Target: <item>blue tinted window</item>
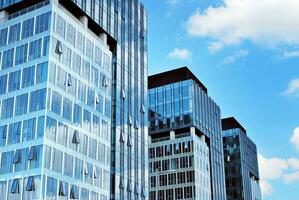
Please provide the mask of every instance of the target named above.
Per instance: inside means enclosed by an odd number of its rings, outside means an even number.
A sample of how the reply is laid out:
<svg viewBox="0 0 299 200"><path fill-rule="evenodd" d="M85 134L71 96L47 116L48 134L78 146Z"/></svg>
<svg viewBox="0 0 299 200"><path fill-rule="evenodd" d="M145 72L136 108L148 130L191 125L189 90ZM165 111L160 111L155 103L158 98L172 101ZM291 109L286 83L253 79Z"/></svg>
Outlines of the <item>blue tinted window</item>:
<svg viewBox="0 0 299 200"><path fill-rule="evenodd" d="M46 56L49 54L50 37L49 36L48 36L44 38L43 41L43 54L41 55Z"/></svg>
<svg viewBox="0 0 299 200"><path fill-rule="evenodd" d="M41 166L42 158L42 145L38 145L40 146L34 146L30 148L30 153L35 155L32 156L34 157L29 158L31 157L27 158L30 160L29 166L29 169L33 169L38 168ZM31 159L32 158L34 159Z"/></svg>
<svg viewBox="0 0 299 200"><path fill-rule="evenodd" d="M46 81L47 80L48 68L48 63L46 62L42 63L37 65L36 74L36 84L42 83Z"/></svg>
<svg viewBox="0 0 299 200"><path fill-rule="evenodd" d="M64 98L63 103L63 117L70 121L71 121L72 111L72 102L66 98Z"/></svg>
<svg viewBox="0 0 299 200"><path fill-rule="evenodd" d="M80 180L82 181L83 179L83 161L77 158L76 157L75 164L75 179Z"/></svg>
<svg viewBox="0 0 299 200"><path fill-rule="evenodd" d="M79 105L75 104L74 105L74 109L73 122L78 125L81 125L82 121L82 109Z"/></svg>
<svg viewBox="0 0 299 200"><path fill-rule="evenodd" d="M20 79L21 71L19 70L20 71L13 72L9 74L9 79L8 90L9 92L14 91L20 89Z"/></svg>
<svg viewBox="0 0 299 200"><path fill-rule="evenodd" d="M66 40L72 44L74 47L75 45L75 39L76 31L73 27L72 25L68 24L67 25L67 31Z"/></svg>
<svg viewBox="0 0 299 200"><path fill-rule="evenodd" d="M32 67L28 67L23 69L22 80L22 88L28 87L33 85L34 83L34 82L35 66L30 66Z"/></svg>
<svg viewBox="0 0 299 200"><path fill-rule="evenodd" d="M88 88L87 103L87 104L93 108L94 108L95 93L91 88Z"/></svg>
<svg viewBox="0 0 299 200"><path fill-rule="evenodd" d="M5 126L0 126L0 146L5 146L6 145L7 131L7 125L3 125Z"/></svg>
<svg viewBox="0 0 299 200"><path fill-rule="evenodd" d="M40 116L38 119L37 130L37 138L39 138L43 136L44 134L45 119L45 118L44 116Z"/></svg>
<svg viewBox="0 0 299 200"><path fill-rule="evenodd" d="M89 81L90 77L89 79L90 75L90 64L88 62L84 61L83 60L82 71L82 75L85 79Z"/></svg>
<svg viewBox="0 0 299 200"><path fill-rule="evenodd" d="M47 13L45 13L41 15L37 16L36 21L35 34L36 34L49 30L50 23L50 19L51 13L49 12Z"/></svg>
<svg viewBox="0 0 299 200"><path fill-rule="evenodd" d="M66 72L59 67L57 67L56 74L56 85L63 90L67 89L66 88L66 76L67 76Z"/></svg>
<svg viewBox="0 0 299 200"><path fill-rule="evenodd" d="M54 91L52 93L52 105L51 110L55 113L59 115L61 114L61 109L62 101L61 103L62 98L61 95Z"/></svg>
<svg viewBox="0 0 299 200"><path fill-rule="evenodd" d="M73 177L73 156L70 155L65 153L64 156L64 175L66 175L72 177Z"/></svg>
<svg viewBox="0 0 299 200"><path fill-rule="evenodd" d="M72 66L73 70L79 74L81 74L81 58L78 54L74 53L73 54L73 61Z"/></svg>
<svg viewBox="0 0 299 200"><path fill-rule="evenodd" d="M33 35L34 27L34 18L33 18L23 21L22 26L22 39L27 38Z"/></svg>
<svg viewBox="0 0 299 200"><path fill-rule="evenodd" d="M14 151L9 151L11 152L3 152L1 156L0 170L0 174L11 173L13 169L13 161Z"/></svg>
<svg viewBox="0 0 299 200"><path fill-rule="evenodd" d="M103 101L104 103L103 96L100 94L97 95L96 104L96 110L101 113L103 113Z"/></svg>
<svg viewBox="0 0 299 200"><path fill-rule="evenodd" d="M13 96L12 98L4 99L2 102L1 118L1 119L5 119L9 118L13 116L14 100Z"/></svg>
<svg viewBox="0 0 299 200"><path fill-rule="evenodd" d="M28 61L33 60L41 57L42 50L41 49L42 39L38 39L40 40L36 40L32 42L30 42L29 49Z"/></svg>
<svg viewBox="0 0 299 200"><path fill-rule="evenodd" d="M3 52L2 61L2 69L4 69L9 68L13 66L14 53L14 49L10 49L8 50Z"/></svg>
<svg viewBox="0 0 299 200"><path fill-rule="evenodd" d="M0 95L6 93L7 85L7 75L6 74L1 76L0 77Z"/></svg>
<svg viewBox="0 0 299 200"><path fill-rule="evenodd" d="M57 15L56 28L57 29L55 29L58 34L64 38L65 37L65 33L66 23L65 21L61 16Z"/></svg>
<svg viewBox="0 0 299 200"><path fill-rule="evenodd" d="M20 30L21 24L19 23L17 24L16 24L10 27L9 34L9 43L10 43L14 42L19 41L20 37Z"/></svg>
<svg viewBox="0 0 299 200"><path fill-rule="evenodd" d="M21 122L17 122L9 125L8 140L8 144L13 144L20 143L21 127Z"/></svg>
<svg viewBox="0 0 299 200"><path fill-rule="evenodd" d="M106 99L105 102L105 116L109 117L110 119L111 111L111 101L108 99Z"/></svg>
<svg viewBox="0 0 299 200"><path fill-rule="evenodd" d="M16 101L15 116L22 115L27 113L28 103L28 94L22 94L24 95L20 95L16 97Z"/></svg>
<svg viewBox="0 0 299 200"><path fill-rule="evenodd" d="M8 28L3 28L5 29L0 30L0 47L3 46L5 46L7 44L7 40Z"/></svg>
<svg viewBox="0 0 299 200"><path fill-rule="evenodd" d="M16 48L15 63L15 65L21 64L27 61L28 46L27 42L26 44L20 46Z"/></svg>
<svg viewBox="0 0 299 200"><path fill-rule="evenodd" d="M86 95L86 88L85 84L79 81L78 82L78 97L81 101L85 103Z"/></svg>
<svg viewBox="0 0 299 200"><path fill-rule="evenodd" d="M46 133L47 138L53 141L56 141L57 125L57 121L51 118L52 117L47 117Z"/></svg>
<svg viewBox="0 0 299 200"><path fill-rule="evenodd" d="M45 108L46 96L46 89L42 89L40 90L34 91L30 93L30 112L41 110Z"/></svg>
<svg viewBox="0 0 299 200"><path fill-rule="evenodd" d="M23 143L25 141L29 141L35 139L36 125L36 118L32 118L34 119L30 119L23 121L23 126L22 139Z"/></svg>
<svg viewBox="0 0 299 200"><path fill-rule="evenodd" d="M57 189L57 180L53 178L49 177L47 177L46 195L46 198L49 199L56 199Z"/></svg>
<svg viewBox="0 0 299 200"><path fill-rule="evenodd" d="M83 118L84 122L84 127L85 129L90 131L91 127L91 113L89 111L85 110L84 109L84 114Z"/></svg>

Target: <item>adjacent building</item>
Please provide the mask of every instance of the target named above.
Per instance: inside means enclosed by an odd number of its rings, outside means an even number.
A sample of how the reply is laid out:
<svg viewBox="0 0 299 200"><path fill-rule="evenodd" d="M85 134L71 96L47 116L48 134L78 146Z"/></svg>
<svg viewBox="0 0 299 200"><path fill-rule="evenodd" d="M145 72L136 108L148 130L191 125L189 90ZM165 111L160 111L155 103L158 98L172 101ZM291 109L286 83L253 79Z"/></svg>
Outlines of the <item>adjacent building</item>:
<svg viewBox="0 0 299 200"><path fill-rule="evenodd" d="M14 1L0 0L0 199L82 199L103 200L114 199L118 200L147 199L148 188L147 133L147 15L142 5L136 0L112 0L106 1L90 0L20 0Z"/></svg>
<svg viewBox="0 0 299 200"><path fill-rule="evenodd" d="M247 135L245 130L242 126L235 118L231 117L231 118L222 119L223 138L224 156L225 170L226 184L227 200L261 200L261 193L259 183L259 174L257 156L257 150L256 146L250 139Z"/></svg>
<svg viewBox="0 0 299 200"><path fill-rule="evenodd" d="M149 93L149 114L150 126L149 131L150 135L149 146L149 200L193 199L204 200L226 200L222 142L221 131L221 114L219 106L208 96L207 89L187 67L183 67L177 69L150 76L148 77Z"/></svg>

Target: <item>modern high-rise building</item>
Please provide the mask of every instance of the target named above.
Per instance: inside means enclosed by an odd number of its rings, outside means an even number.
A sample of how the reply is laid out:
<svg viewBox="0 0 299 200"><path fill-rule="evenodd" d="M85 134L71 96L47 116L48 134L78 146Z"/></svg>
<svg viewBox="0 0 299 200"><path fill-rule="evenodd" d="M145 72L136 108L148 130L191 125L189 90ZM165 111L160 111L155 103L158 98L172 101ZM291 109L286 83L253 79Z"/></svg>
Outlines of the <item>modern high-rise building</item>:
<svg viewBox="0 0 299 200"><path fill-rule="evenodd" d="M261 200L261 192L259 184L259 173L257 155L257 150L256 146L250 139L247 135L246 131L238 121L234 117L227 118L223 119L222 120L223 138L224 156L225 170L226 182L227 200Z"/></svg>
<svg viewBox="0 0 299 200"><path fill-rule="evenodd" d="M137 199L146 200L148 196L148 166L147 99L147 14L142 4L135 0L0 0L0 199L61 199L124 200Z"/></svg>
<svg viewBox="0 0 299 200"><path fill-rule="evenodd" d="M149 133L150 137L149 144L149 200L193 199L200 200L226 200L224 168L222 139L221 134L221 112L219 106L207 95L207 89L187 67L184 67L150 76L148 80L149 90L149 116L150 124Z"/></svg>

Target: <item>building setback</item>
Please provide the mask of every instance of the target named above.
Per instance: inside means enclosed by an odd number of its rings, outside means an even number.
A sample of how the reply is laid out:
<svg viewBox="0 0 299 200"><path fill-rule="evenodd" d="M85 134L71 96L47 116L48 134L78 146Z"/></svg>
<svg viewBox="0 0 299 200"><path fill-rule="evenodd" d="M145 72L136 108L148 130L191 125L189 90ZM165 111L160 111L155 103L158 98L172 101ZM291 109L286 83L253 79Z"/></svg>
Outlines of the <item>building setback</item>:
<svg viewBox="0 0 299 200"><path fill-rule="evenodd" d="M223 138L224 158L225 168L226 182L227 200L261 200L261 193L259 183L259 174L257 156L257 150L256 146L249 138L246 133L246 130L242 126L234 117L222 119Z"/></svg>
<svg viewBox="0 0 299 200"><path fill-rule="evenodd" d="M20 0L12 1L0 0L0 199L77 199L112 200L148 199L148 162L147 81L147 14L142 4L137 0L75 0Z"/></svg>
<svg viewBox="0 0 299 200"><path fill-rule="evenodd" d="M222 141L221 132L221 114L219 106L208 96L207 89L192 73L187 67L177 69L150 76L148 80L149 86L149 114L150 126L149 131L150 135L149 148L149 200L163 199L168 200L175 199L222 200L226 200L225 187Z"/></svg>

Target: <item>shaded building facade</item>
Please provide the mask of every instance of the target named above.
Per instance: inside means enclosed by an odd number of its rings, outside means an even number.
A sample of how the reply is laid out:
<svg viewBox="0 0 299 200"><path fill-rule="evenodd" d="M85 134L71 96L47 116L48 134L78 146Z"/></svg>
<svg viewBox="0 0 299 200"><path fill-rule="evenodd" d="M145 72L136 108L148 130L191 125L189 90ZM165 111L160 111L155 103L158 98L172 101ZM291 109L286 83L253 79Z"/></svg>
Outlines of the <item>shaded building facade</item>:
<svg viewBox="0 0 299 200"><path fill-rule="evenodd" d="M247 135L245 130L242 126L234 117L222 119L223 139L224 156L225 170L226 180L227 200L261 200L261 193L259 183L259 173L257 155L257 150L256 146L250 139Z"/></svg>
<svg viewBox="0 0 299 200"><path fill-rule="evenodd" d="M85 0L76 1L66 0L22 0L14 1L0 0L0 105L0 130L1 134L0 145L0 199L101 199L147 199L148 182L147 171L147 106L147 14L142 5L136 0L113 1Z"/></svg>
<svg viewBox="0 0 299 200"><path fill-rule="evenodd" d="M149 199L209 199L226 200L223 157L221 130L221 114L219 106L208 96L206 87L197 79L187 67L183 67L177 69L150 76L148 81L149 85L149 116L150 126L149 131L150 135L149 148L149 178L150 182Z"/></svg>

